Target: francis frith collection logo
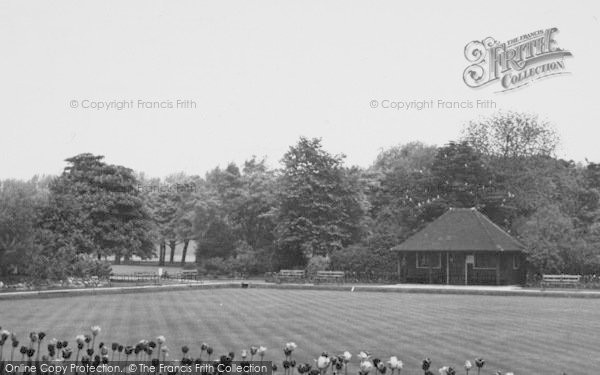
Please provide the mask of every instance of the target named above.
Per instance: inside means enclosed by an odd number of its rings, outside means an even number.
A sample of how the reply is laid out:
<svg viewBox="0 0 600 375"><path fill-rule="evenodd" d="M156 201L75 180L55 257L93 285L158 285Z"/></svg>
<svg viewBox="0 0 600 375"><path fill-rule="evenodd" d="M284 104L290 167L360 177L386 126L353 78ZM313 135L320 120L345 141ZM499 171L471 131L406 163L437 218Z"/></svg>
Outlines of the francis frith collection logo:
<svg viewBox="0 0 600 375"><path fill-rule="evenodd" d="M572 55L570 51L558 47L555 37L559 30L555 28L535 31L512 39L505 42L500 42L491 37L486 38L480 41L476 40L467 44L464 51L464 55L471 65L466 68L463 74L463 80L468 87L476 88L497 82L501 87L500 91L507 91L522 87L542 78L559 75L567 73L564 59Z"/></svg>

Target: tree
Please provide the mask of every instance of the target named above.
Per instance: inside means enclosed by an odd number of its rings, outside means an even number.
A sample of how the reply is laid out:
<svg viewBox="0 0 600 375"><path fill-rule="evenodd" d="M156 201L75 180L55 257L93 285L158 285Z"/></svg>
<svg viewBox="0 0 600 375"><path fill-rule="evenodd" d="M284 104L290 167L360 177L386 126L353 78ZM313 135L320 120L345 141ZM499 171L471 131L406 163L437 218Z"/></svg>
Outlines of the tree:
<svg viewBox="0 0 600 375"><path fill-rule="evenodd" d="M519 227L519 235L527 250L527 259L532 269L540 273L566 273L570 270L567 263L569 254L572 254L572 250L576 242L576 233L573 226L572 220L567 216L555 205L540 208L535 214L525 220Z"/></svg>
<svg viewBox="0 0 600 375"><path fill-rule="evenodd" d="M7 272L9 267L14 270L20 265L28 263L26 253L33 247L36 229L37 213L37 209L42 200L40 197L34 180L26 182L11 180L0 181L0 276Z"/></svg>
<svg viewBox="0 0 600 375"><path fill-rule="evenodd" d="M542 120L536 115L509 111L505 112L500 111L487 118L477 121L471 121L463 131L463 139L482 154L507 159L518 159L536 156L553 156L559 143L559 138L556 132L548 121Z"/></svg>
<svg viewBox="0 0 600 375"><path fill-rule="evenodd" d="M279 262L283 266L303 265L308 257L316 255L328 255L333 251L348 245L360 236L362 217L364 213L359 192L356 185L343 165L344 156L330 154L323 150L320 139L309 139L302 137L297 144L289 149L282 159L283 169L278 189L279 206L276 230L275 228Z"/></svg>
<svg viewBox="0 0 600 375"><path fill-rule="evenodd" d="M51 233L45 246L56 249L63 248L75 249L77 253L95 254L99 259L103 256L114 256L117 261L123 257L128 258L135 255L145 258L150 257L153 252L152 226L150 217L139 192L136 188L137 182L132 170L121 166L107 164L102 161L103 157L90 154L81 154L66 160L69 164L60 177L56 178L50 185L49 203L42 215L41 228Z"/></svg>

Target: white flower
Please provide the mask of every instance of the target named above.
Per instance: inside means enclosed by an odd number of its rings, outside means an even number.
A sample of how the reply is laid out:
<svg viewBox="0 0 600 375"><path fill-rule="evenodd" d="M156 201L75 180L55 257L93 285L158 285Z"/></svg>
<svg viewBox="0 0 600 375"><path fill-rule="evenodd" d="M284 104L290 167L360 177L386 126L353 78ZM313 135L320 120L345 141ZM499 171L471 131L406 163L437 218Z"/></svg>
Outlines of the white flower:
<svg viewBox="0 0 600 375"><path fill-rule="evenodd" d="M161 335L162 336L158 336L157 339L158 344L162 344L161 345L165 343L166 339L165 337Z"/></svg>
<svg viewBox="0 0 600 375"><path fill-rule="evenodd" d="M83 344L85 341L85 336L82 334L78 335L77 335L75 339L78 344Z"/></svg>
<svg viewBox="0 0 600 375"><path fill-rule="evenodd" d="M352 357L352 355L349 351L345 351L342 356L343 356L344 362L346 362L346 363L350 361Z"/></svg>
<svg viewBox="0 0 600 375"><path fill-rule="evenodd" d="M259 346L257 351L258 355L263 356L264 356L267 350L268 349L264 346Z"/></svg>
<svg viewBox="0 0 600 375"><path fill-rule="evenodd" d="M297 347L297 345L293 342L289 342L285 344L285 348L290 351L292 351L296 349Z"/></svg>
<svg viewBox="0 0 600 375"><path fill-rule="evenodd" d="M100 326L92 326L91 329L92 334L95 336L97 336L101 331L101 330Z"/></svg>
<svg viewBox="0 0 600 375"><path fill-rule="evenodd" d="M242 359L246 359L247 357L247 349L246 351L245 349L241 351L241 357Z"/></svg>
<svg viewBox="0 0 600 375"><path fill-rule="evenodd" d="M439 369L439 371L440 375L447 375L448 371L448 366L445 366Z"/></svg>
<svg viewBox="0 0 600 375"><path fill-rule="evenodd" d="M403 368L403 364L402 361L398 360L399 359L395 356L392 356L388 362L389 367L392 369L401 369Z"/></svg>
<svg viewBox="0 0 600 375"><path fill-rule="evenodd" d="M161 348L161 350L163 353L167 353L169 352L169 348L166 346L165 346Z"/></svg>
<svg viewBox="0 0 600 375"><path fill-rule="evenodd" d="M370 361L366 360L363 360L360 364L360 369L363 374L367 374L368 373L373 369L373 365Z"/></svg>
<svg viewBox="0 0 600 375"><path fill-rule="evenodd" d="M465 364L464 366L467 371L471 370L473 366L472 367L472 363L468 360L464 362L466 363Z"/></svg>
<svg viewBox="0 0 600 375"><path fill-rule="evenodd" d="M370 357L370 355L366 352L362 351L358 354L358 358L362 361L365 361L369 359Z"/></svg>
<svg viewBox="0 0 600 375"><path fill-rule="evenodd" d="M329 358L325 356L321 356L316 360L317 364L317 368L318 368L321 370L328 368L328 367L330 363L330 358Z"/></svg>
<svg viewBox="0 0 600 375"><path fill-rule="evenodd" d="M10 336L10 332L4 329L0 330L0 337L3 337L8 338Z"/></svg>

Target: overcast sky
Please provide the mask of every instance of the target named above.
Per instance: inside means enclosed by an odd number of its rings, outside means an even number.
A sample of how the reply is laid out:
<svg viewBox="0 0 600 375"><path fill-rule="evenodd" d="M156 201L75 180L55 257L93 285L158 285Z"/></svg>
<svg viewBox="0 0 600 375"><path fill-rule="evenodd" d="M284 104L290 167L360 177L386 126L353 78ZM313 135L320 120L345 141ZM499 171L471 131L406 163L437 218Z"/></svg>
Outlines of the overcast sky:
<svg viewBox="0 0 600 375"><path fill-rule="evenodd" d="M420 1L245 1L40 1L3 0L0 5L0 178L28 178L36 174L60 174L65 158L84 152L105 155L107 161L160 177L178 171L201 175L214 166L243 161L253 155L266 156L273 167L299 136L322 137L327 151L346 154L348 163L368 167L381 149L415 140L440 145L457 138L464 123L493 112L485 109L401 111L370 107L371 100L494 100L499 108L535 112L554 123L562 139L561 157L600 162L600 136L599 71L600 1L504 1L500 2ZM574 53L565 63L570 74L541 80L519 90L497 94L498 84L475 90L465 86L461 75L468 64L463 54L466 43L491 36L503 42L535 30L558 27L557 45ZM161 101L194 100L198 108L139 109L137 101ZM134 108L117 111L82 108L84 102L134 100Z"/></svg>

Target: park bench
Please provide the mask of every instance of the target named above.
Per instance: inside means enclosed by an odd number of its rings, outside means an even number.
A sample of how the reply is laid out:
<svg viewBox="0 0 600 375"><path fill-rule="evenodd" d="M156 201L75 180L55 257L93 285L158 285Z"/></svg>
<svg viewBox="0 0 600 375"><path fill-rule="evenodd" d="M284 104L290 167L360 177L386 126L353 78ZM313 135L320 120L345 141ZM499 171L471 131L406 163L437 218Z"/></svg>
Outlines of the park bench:
<svg viewBox="0 0 600 375"><path fill-rule="evenodd" d="M345 279L345 272L343 271L317 271L317 272L314 278L314 281L318 283L323 282L334 282L338 283L342 282L343 283Z"/></svg>
<svg viewBox="0 0 600 375"><path fill-rule="evenodd" d="M181 279L193 279L193 280L197 279L198 275L198 271L196 270L183 270L181 273Z"/></svg>
<svg viewBox="0 0 600 375"><path fill-rule="evenodd" d="M546 275L546 274L542 276L542 282L541 280L542 287L551 286L572 286L576 287L580 285L581 277L580 275Z"/></svg>
<svg viewBox="0 0 600 375"><path fill-rule="evenodd" d="M159 278L157 274L156 273L148 272L134 272L134 282L139 283L147 281L151 281L155 283L159 283Z"/></svg>
<svg viewBox="0 0 600 375"><path fill-rule="evenodd" d="M276 280L278 283L285 282L295 282L304 281L306 278L306 272L303 270L280 270L280 271L276 276Z"/></svg>

